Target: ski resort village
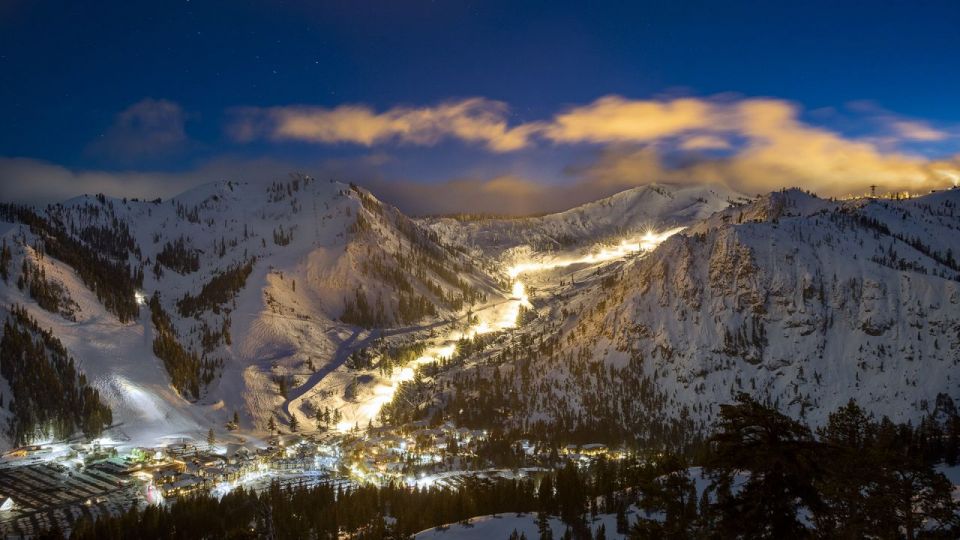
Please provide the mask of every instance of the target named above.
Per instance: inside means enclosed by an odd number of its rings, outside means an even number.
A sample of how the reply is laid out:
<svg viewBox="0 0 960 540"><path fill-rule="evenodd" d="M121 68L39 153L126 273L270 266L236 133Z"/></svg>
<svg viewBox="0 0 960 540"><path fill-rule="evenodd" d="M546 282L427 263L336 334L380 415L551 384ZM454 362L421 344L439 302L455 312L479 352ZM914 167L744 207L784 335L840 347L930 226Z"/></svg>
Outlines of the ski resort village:
<svg viewBox="0 0 960 540"><path fill-rule="evenodd" d="M84 197L37 212L22 206L4 206L3 299L10 305L3 346L10 448L0 463L0 524L6 534L28 536L52 529L71 530L76 523L185 498L331 486L343 493L360 488L482 490L501 483L541 485L557 471L587 475L599 468L652 468L691 445L719 412L714 404L739 391L760 388L783 410L819 425L829 425L850 400L830 396L864 394L874 414L915 424L944 441L939 451L956 460L957 410L949 396L957 386L958 334L941 330L960 326L954 234L928 235L942 243L925 245L915 231L955 229L960 190L829 200L791 189L753 198L718 189L649 185L558 214L520 220L410 219L356 186L295 175L282 182L210 184L164 202ZM595 525L614 519L610 536L627 534L631 521L657 511L615 497L591 511ZM24 379L8 361L35 354L35 368L57 372L62 390L51 396L38 387L45 371ZM874 349L877 359L840 366L792 359L836 351L853 355ZM924 379L932 400L922 401L896 388L932 370L942 375ZM760 265L777 252L800 265L786 273L765 274ZM894 305L875 294L907 271ZM726 321L696 332L688 326L728 309ZM841 254L864 261L858 267L824 266ZM705 287L714 300L689 295L690 287ZM777 295L764 281L799 293ZM691 348L711 350L712 357L690 356ZM738 364L735 378L721 367ZM667 259L680 265L667 275Z"/></svg>
<svg viewBox="0 0 960 540"><path fill-rule="evenodd" d="M610 2L466 0L0 1L0 537L21 540L951 540L960 538L960 5L952 0L910 2L697 0Z"/></svg>

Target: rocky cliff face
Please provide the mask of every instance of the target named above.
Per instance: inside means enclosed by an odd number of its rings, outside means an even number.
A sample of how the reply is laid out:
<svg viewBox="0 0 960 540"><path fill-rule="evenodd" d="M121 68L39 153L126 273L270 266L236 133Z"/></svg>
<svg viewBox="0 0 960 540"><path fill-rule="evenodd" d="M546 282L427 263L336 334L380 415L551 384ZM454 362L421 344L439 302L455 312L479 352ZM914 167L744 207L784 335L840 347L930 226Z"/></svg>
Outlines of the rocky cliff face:
<svg viewBox="0 0 960 540"><path fill-rule="evenodd" d="M644 358L643 368L676 403L702 408L705 421L735 392L746 391L766 396L792 414L819 423L827 413L853 397L876 413L900 420L915 419L934 402L938 393L960 396L960 268L952 255L959 251L960 191L953 190L911 200L831 202L796 191L774 193L752 204L727 210L666 241L659 249L625 267L600 316L583 329L614 328L609 339L598 333L598 345L607 340L618 349Z"/></svg>
<svg viewBox="0 0 960 540"><path fill-rule="evenodd" d="M526 277L539 283L555 282L533 300L538 316L524 325L507 345L486 350L437 375L429 384L408 388L404 398L419 405L412 417L433 411L471 425L514 428L550 439L561 436L567 441L630 441L657 446L681 445L710 428L722 404L740 392L750 393L815 426L824 422L828 414L853 398L874 415L913 422L933 412L940 395L960 399L960 269L954 255L960 248L960 189L909 200L831 201L793 190L773 193L746 204L734 205L695 223L650 252L621 260L570 270L557 278Z"/></svg>

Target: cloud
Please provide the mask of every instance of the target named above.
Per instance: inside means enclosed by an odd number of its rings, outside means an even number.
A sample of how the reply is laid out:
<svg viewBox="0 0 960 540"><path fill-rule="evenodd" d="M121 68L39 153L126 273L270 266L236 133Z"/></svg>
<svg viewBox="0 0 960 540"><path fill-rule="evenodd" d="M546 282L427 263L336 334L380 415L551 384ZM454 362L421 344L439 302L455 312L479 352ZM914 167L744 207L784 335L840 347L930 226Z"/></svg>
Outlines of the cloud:
<svg viewBox="0 0 960 540"><path fill-rule="evenodd" d="M510 128L506 119L507 107L501 102L478 98L471 98L422 108L396 107L380 113L364 105L343 105L333 108L299 106L262 108L241 108L233 110L226 132L239 143L261 138L322 143L348 143L370 146L386 142L396 142L424 146L435 145L443 140L453 138L482 145L494 152L510 152L526 147L536 126L524 125Z"/></svg>
<svg viewBox="0 0 960 540"><path fill-rule="evenodd" d="M947 176L942 171L957 171L957 159L936 161L899 151L887 151L868 139L849 138L828 129L807 124L801 120L799 107L787 101L769 98L722 100L684 98L661 102L637 101L607 97L560 114L544 132L548 138L565 143L606 143L593 163L571 167L571 172L599 185L657 182L688 183L722 183L744 192L763 192L786 186L799 186L826 195L841 195L864 191L867 186L877 185L884 189L920 191L943 186ZM941 134L922 123L902 121L897 125L901 139L932 140ZM704 158L684 151L708 149L727 149L726 155ZM729 138L738 140L736 147L729 143Z"/></svg>
<svg viewBox="0 0 960 540"><path fill-rule="evenodd" d="M682 98L666 101L644 100L630 100L617 96L608 96L599 99L588 105L574 108L555 116L551 122L540 130L544 137L558 143L582 143L649 142L687 132L709 130L718 119L718 111L712 102L695 98Z"/></svg>
<svg viewBox="0 0 960 540"><path fill-rule="evenodd" d="M192 169L179 172L74 170L44 161L26 158L0 158L0 201L45 204L59 202L84 194L104 193L110 196L147 199L172 197L199 185L220 180L263 182L285 177L289 172L302 172L318 178L331 178L345 182L355 182L369 189L378 197L412 215L443 214L474 212L508 215L519 215L561 210L611 194L623 188L618 185L600 186L588 180L566 185L551 185L513 175L454 179L431 183L388 176L386 172L394 164L388 155L375 153L354 158L328 159L312 163L230 157L213 160Z"/></svg>
<svg viewBox="0 0 960 540"><path fill-rule="evenodd" d="M946 171L956 172L955 158L937 161L902 150L917 142L943 142L952 136L924 121L897 115L869 102L850 103L850 110L859 115L855 123L872 125L869 136L853 137L803 120L801 107L791 102L773 98L746 98L729 95L636 100L610 94L585 105L572 106L544 120L510 125L505 104L477 97L422 108L396 107L379 113L366 106L249 108L237 110L228 131L240 142L263 138L279 141L292 140L329 144L348 143L370 146L391 142L430 146L451 138L480 145L493 152L513 152L552 142L554 146L599 146L596 163L571 166L569 171L588 184L628 186L646 182L719 182L740 190L752 192L771 190L787 185L810 189L825 195L843 195L877 185L887 189L923 190L943 185ZM473 180L453 184L485 201L485 192ZM491 189L516 176L508 174L485 180ZM535 192L524 184L527 194Z"/></svg>
<svg viewBox="0 0 960 540"><path fill-rule="evenodd" d="M257 159L228 156L206 162L193 169L174 173L137 170L116 172L71 170L46 162L21 158L0 158L0 200L55 201L83 193L101 192L127 197L168 197L197 184L223 179L272 180L295 170L318 177L357 182L405 211L417 214L472 212L520 214L561 210L629 188L654 182L678 184L722 184L745 193L758 193L795 185L827 196L866 192L872 184L884 190L923 192L960 182L960 155L936 160L904 150L917 141L943 143L953 136L920 120L902 117L868 104L857 110L861 122L872 126L869 136L855 137L809 122L798 104L774 98L725 97L634 100L611 95L582 106L571 107L541 121L510 125L505 104L476 98L421 108L396 107L379 113L363 106L245 109L232 112L231 134L239 140L267 139L309 141L328 144L347 143L373 147L388 142L429 147L449 138L472 142L494 152L538 150L521 156L485 157L470 175L448 169L450 180L429 182L403 176L402 170L423 170L422 163L431 164L429 151L400 163L378 149L369 154L335 159L287 160ZM126 130L151 115L142 111L174 108L150 106L130 108L117 120ZM551 181L534 181L519 171L531 171L539 178L560 167ZM424 160L418 167L410 167L410 161Z"/></svg>
<svg viewBox="0 0 960 540"><path fill-rule="evenodd" d="M693 151L700 150L724 150L732 148L732 144L724 138L713 135L693 135L682 140L680 144L680 148Z"/></svg>
<svg viewBox="0 0 960 540"><path fill-rule="evenodd" d="M894 130L896 134L905 139L920 141L940 141L948 138L949 134L943 131L931 127L928 123L920 121L900 120L892 122L891 126Z"/></svg>
<svg viewBox="0 0 960 540"><path fill-rule="evenodd" d="M188 142L185 126L186 116L180 105L169 100L146 98L128 107L117 115L113 123L102 136L90 145L89 151L94 154L122 161L135 161L141 159L167 156L183 149Z"/></svg>
<svg viewBox="0 0 960 540"><path fill-rule="evenodd" d="M36 159L0 157L0 199L7 201L35 203L58 202L81 194L103 193L120 196L153 198L167 195L190 186L192 181L188 176L161 173L137 172L74 171L62 166Z"/></svg>
<svg viewBox="0 0 960 540"><path fill-rule="evenodd" d="M314 164L296 163L266 158L250 159L228 156L211 160L189 170L171 172L143 170L115 171L93 170L74 170L45 161L19 157L0 157L0 202L44 203L59 202L79 195L101 193L117 197L132 197L152 199L158 197L167 198L199 185L222 180L265 182L286 177L289 172L302 171L324 178L331 177L352 181L376 176L376 167L383 162L380 154L351 160L330 160Z"/></svg>

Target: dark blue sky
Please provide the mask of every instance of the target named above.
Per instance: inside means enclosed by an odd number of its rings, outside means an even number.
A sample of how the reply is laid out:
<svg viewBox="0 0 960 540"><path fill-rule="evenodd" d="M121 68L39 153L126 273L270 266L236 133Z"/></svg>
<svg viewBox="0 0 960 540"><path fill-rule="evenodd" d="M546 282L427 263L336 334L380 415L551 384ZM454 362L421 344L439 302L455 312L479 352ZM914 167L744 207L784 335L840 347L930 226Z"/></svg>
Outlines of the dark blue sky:
<svg viewBox="0 0 960 540"><path fill-rule="evenodd" d="M269 159L291 164L388 152L401 178L436 181L448 178L513 174L544 181L571 166L564 158L598 150L542 144L520 153L491 153L454 139L415 145L388 142L373 144L279 141L261 137L239 143L224 131L235 107L337 106L360 103L379 113L398 106L430 107L446 101L476 96L505 103L510 126L547 120L559 112L611 94L641 100L688 96L714 99L719 94L773 98L795 104L801 119L851 137L869 137L875 124L862 121L862 110L848 115L849 103L870 102L873 113L921 120L952 135L913 149L929 158L956 153L951 127L960 122L960 1L811 2L471 2L447 1L317 2L301 1L57 2L0 0L0 157L33 159L75 170L186 171L218 159ZM169 102L178 112L174 123L184 128L164 152L143 151L116 141L139 133L136 114L126 130L117 128L120 113L147 98Z"/></svg>

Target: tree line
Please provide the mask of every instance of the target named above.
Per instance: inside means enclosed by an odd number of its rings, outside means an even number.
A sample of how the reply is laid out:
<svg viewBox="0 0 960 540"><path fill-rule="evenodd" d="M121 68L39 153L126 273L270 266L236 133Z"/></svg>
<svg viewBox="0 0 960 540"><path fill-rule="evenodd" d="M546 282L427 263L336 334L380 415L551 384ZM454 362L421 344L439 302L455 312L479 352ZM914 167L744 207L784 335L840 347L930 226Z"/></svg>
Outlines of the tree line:
<svg viewBox="0 0 960 540"><path fill-rule="evenodd" d="M87 437L97 437L112 423L112 411L101 399L98 391L89 385L85 375L79 371L63 345L50 331L42 329L22 306L12 305L3 327L3 335L0 339L0 372L9 385L12 393L8 398L7 406L12 413L7 432L16 445L26 444L38 437L52 436L63 440L81 430Z"/></svg>
<svg viewBox="0 0 960 540"><path fill-rule="evenodd" d="M12 221L26 224L41 241L40 250L73 268L87 287L91 289L107 310L115 314L121 322L130 322L138 316L139 308L135 299L135 293L143 284L143 267L132 267L126 258L118 259L101 253L111 253L121 248L112 244L106 246L103 252L69 233L61 223L53 218L45 219L27 206L0 204L0 215ZM87 233L87 240L103 239L109 236L101 230L99 233ZM129 245L125 240L123 246Z"/></svg>
<svg viewBox="0 0 960 540"><path fill-rule="evenodd" d="M155 334L153 342L153 351L156 356L161 359L166 370L171 378L171 383L178 392L193 399L199 399L202 387L208 384L213 380L222 364L222 360L214 360L202 359L196 352L186 349L179 341L179 337L169 315L163 309L160 302L159 292L155 292L149 302Z"/></svg>
<svg viewBox="0 0 960 540"><path fill-rule="evenodd" d="M194 316L203 311L211 310L218 314L221 306L232 300L239 290L244 287L256 261L256 258L252 258L245 262L238 263L215 275L202 288L196 296L185 294L177 303L178 310L185 317Z"/></svg>
<svg viewBox="0 0 960 540"><path fill-rule="evenodd" d="M179 499L166 506L134 507L121 515L82 519L76 523L69 538L247 538L408 538L417 531L457 522L468 524L471 516L516 512L535 513L541 538L598 539L591 527L598 514L616 514L617 532L635 539L754 538L956 538L960 531L960 508L951 496L951 484L934 468L938 462L932 447L909 425L871 419L854 401L834 412L823 427L815 431L742 393L734 403L722 406L720 416L703 454L691 460L672 454L633 454L617 461L600 458L583 467L558 459L540 475L517 479L483 479L468 477L455 487L435 486L420 488L401 485L345 487L332 484L281 487L275 484L262 493L238 489L220 499L199 495ZM564 530L552 530L546 516L560 517ZM60 537L62 533L54 529L46 537Z"/></svg>

